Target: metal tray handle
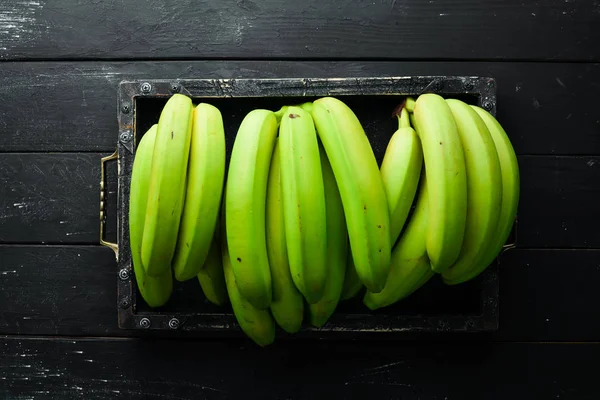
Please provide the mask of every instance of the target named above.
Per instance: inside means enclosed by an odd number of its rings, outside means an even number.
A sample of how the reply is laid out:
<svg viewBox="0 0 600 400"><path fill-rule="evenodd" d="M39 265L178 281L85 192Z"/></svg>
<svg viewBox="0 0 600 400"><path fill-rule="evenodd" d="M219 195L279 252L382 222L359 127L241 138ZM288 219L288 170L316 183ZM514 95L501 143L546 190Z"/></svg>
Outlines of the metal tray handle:
<svg viewBox="0 0 600 400"><path fill-rule="evenodd" d="M100 244L104 246L108 247L114 251L116 258L118 262L119 251L118 244L106 241L104 234L106 221L105 204L105 199L106 197L105 192L106 184L105 186L106 178L105 173L106 169L105 166L106 162L118 159L118 149L114 153L108 156L101 158L101 170L100 193Z"/></svg>

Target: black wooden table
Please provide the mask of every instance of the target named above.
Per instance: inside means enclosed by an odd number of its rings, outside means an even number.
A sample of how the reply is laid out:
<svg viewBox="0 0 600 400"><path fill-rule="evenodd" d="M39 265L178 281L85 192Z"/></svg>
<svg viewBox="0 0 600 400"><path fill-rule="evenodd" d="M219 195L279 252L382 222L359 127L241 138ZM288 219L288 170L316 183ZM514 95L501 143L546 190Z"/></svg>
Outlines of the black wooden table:
<svg viewBox="0 0 600 400"><path fill-rule="evenodd" d="M600 206L600 2L591 0L540 0L436 1L406 0L277 2L273 1L92 1L5 0L0 3L0 342L0 399L83 399L308 398L493 399L599 399L596 381L600 351ZM210 337L184 339L119 330L116 317L116 273L114 253L98 244L100 158L113 152L117 141L116 96L118 83L123 79L285 77L347 77L397 75L480 75L496 77L498 87L498 118L504 123L518 154L522 177L518 246L500 258L500 329L495 334L370 337L361 341L291 339L260 350L247 339ZM108 193L115 197L114 183Z"/></svg>

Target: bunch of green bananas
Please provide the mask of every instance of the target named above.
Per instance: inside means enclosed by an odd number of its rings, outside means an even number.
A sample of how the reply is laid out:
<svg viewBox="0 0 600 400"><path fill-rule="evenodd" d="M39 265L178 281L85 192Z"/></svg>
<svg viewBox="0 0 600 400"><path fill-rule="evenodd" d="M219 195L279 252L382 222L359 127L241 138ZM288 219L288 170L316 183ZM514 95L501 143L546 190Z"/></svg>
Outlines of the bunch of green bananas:
<svg viewBox="0 0 600 400"><path fill-rule="evenodd" d="M220 257L220 246L215 236L219 215L224 182L226 157L224 125L220 111L214 106L204 103L194 106L190 98L180 94L176 94L169 99L161 112L158 123L152 126L141 138L137 148L132 171L130 189L129 218L130 244L133 266L139 292L150 307L160 307L169 300L173 289L173 274L178 281L185 281L197 277L208 300L219 305L225 304L227 299Z"/></svg>
<svg viewBox="0 0 600 400"><path fill-rule="evenodd" d="M486 110L455 99L445 99L438 94L428 93L419 96L416 100L408 97L402 109L399 128L390 141L381 167L391 211L398 192L408 197L396 204L408 205L413 201L415 173L423 166L413 212L407 220L405 210L401 213L397 222L392 219L392 226L397 226L402 232L394 243L390 269L385 288L381 292L367 291L362 302L372 310L390 305L408 296L423 285L437 273L447 285L453 285L472 280L484 271L500 253L510 234L516 217L520 191L520 177L516 155L508 137L499 122ZM411 184L407 190L400 183L405 180Z"/></svg>
<svg viewBox="0 0 600 400"><path fill-rule="evenodd" d="M343 101L329 96L301 104L287 105L276 111L257 109L248 112L238 129L225 177L225 136L221 114L215 107L202 103L194 107L190 99L180 94L170 97L158 121L139 142L133 167L130 200L130 239L136 279L144 300L154 308L166 303L173 289L172 271L179 282L197 277L208 300L221 306L229 300L240 328L261 347L273 343L277 325L290 334L300 331L305 319L314 327L322 327L332 316L340 301L355 297L365 288L363 303L372 310L394 304L419 289L438 273L447 284L458 284L475 278L491 264L504 246L515 220L519 195L519 173L515 153L503 128L489 112L455 99L445 99L435 94L421 94L417 99L407 98L398 112L399 127L389 141L381 167L377 162L369 141L357 116Z"/></svg>

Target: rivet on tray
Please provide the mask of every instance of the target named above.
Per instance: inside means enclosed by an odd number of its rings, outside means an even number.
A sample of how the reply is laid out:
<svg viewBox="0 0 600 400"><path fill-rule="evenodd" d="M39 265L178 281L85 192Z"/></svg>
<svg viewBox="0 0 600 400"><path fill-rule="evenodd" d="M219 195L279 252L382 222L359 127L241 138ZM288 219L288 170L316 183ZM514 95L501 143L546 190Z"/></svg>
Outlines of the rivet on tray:
<svg viewBox="0 0 600 400"><path fill-rule="evenodd" d="M172 318L169 322L169 327L172 329L178 329L180 325L180 323L178 319L176 318Z"/></svg>
<svg viewBox="0 0 600 400"><path fill-rule="evenodd" d="M129 273L127 269L124 268L119 271L119 278L122 280L128 280L129 278Z"/></svg>
<svg viewBox="0 0 600 400"><path fill-rule="evenodd" d="M465 82L464 87L465 90L469 91L473 89L474 87L473 83L471 82Z"/></svg>
<svg viewBox="0 0 600 400"><path fill-rule="evenodd" d="M488 102L487 100L483 102L483 108L488 111L491 111L493 107L493 105L489 100Z"/></svg>
<svg viewBox="0 0 600 400"><path fill-rule="evenodd" d="M126 114L130 112L130 105L128 103L124 103L121 108L122 112Z"/></svg>
<svg viewBox="0 0 600 400"><path fill-rule="evenodd" d="M127 131L120 133L120 140L122 143L126 143L130 141L132 139L132 135L131 132Z"/></svg>
<svg viewBox="0 0 600 400"><path fill-rule="evenodd" d="M170 89L173 93L175 93L179 92L179 88L180 88L179 84L174 82L174 83L171 84Z"/></svg>
<svg viewBox="0 0 600 400"><path fill-rule="evenodd" d="M150 92L152 87L151 87L150 83L146 82L141 85L141 91L144 93L148 93Z"/></svg>
<svg viewBox="0 0 600 400"><path fill-rule="evenodd" d="M149 319L147 318L142 318L139 323L140 327L145 328L143 329L147 329L149 328L151 324Z"/></svg>
<svg viewBox="0 0 600 400"><path fill-rule="evenodd" d="M125 309L129 307L130 305L130 301L128 297L124 297L120 302L119 304L120 308Z"/></svg>

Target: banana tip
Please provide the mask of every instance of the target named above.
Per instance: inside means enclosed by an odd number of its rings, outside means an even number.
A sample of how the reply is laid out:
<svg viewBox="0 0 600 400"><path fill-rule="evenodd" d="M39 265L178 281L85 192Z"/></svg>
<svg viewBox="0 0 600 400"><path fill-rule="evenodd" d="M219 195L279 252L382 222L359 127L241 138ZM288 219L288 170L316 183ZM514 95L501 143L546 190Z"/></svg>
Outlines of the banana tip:
<svg viewBox="0 0 600 400"><path fill-rule="evenodd" d="M322 319L318 319L312 318L311 317L310 324L319 329L323 327L327 321L325 320L324 322Z"/></svg>
<svg viewBox="0 0 600 400"><path fill-rule="evenodd" d="M363 298L363 304L372 311L374 311L382 307L382 306L375 301L370 297L368 291Z"/></svg>

